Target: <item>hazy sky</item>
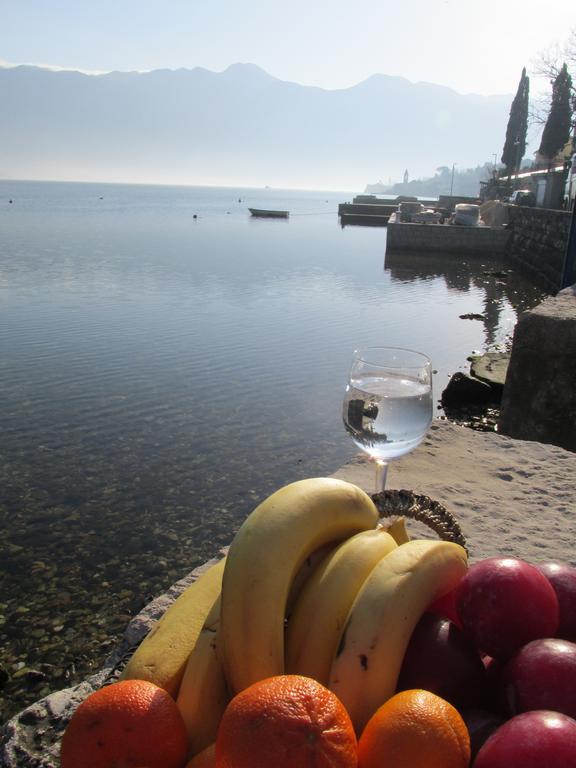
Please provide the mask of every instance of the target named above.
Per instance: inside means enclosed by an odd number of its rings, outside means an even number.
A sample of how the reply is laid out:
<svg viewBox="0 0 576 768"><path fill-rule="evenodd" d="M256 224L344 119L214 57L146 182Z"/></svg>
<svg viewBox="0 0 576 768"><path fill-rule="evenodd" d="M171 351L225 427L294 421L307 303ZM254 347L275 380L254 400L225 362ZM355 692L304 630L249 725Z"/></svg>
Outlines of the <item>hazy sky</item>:
<svg viewBox="0 0 576 768"><path fill-rule="evenodd" d="M0 60L5 63L28 63L94 71L139 70L201 66L217 72L236 62L255 63L277 78L330 89L349 87L376 73L404 76L412 81L427 81L450 86L461 93L499 94L515 92L523 65L529 69L539 51L565 41L569 29L576 27L576 6L569 0L387 0L287 0L27 0L0 0ZM538 89L534 80L531 92Z"/></svg>

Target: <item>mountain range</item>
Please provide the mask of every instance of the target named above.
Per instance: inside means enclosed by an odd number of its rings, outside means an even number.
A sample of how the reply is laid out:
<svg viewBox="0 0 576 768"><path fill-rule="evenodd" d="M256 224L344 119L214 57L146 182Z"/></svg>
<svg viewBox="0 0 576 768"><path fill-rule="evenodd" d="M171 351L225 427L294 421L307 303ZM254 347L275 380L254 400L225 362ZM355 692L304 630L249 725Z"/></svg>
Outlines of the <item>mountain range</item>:
<svg viewBox="0 0 576 768"><path fill-rule="evenodd" d="M407 168L411 177L432 175L438 166L473 167L501 154L512 96L504 95L484 96L458 93L447 87L378 74L348 89L329 90L278 80L253 64L234 64L219 74L203 68L112 73L95 75L30 66L0 67L0 101L3 117L0 121L0 177L7 179L83 180L360 190L376 179L399 181Z"/></svg>

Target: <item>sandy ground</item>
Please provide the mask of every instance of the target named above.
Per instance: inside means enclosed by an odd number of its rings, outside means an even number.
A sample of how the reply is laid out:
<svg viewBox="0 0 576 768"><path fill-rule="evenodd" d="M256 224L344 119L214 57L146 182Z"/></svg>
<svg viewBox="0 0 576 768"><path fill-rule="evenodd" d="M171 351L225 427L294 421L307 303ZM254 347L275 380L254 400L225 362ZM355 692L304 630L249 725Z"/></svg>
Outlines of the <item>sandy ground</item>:
<svg viewBox="0 0 576 768"><path fill-rule="evenodd" d="M455 515L467 540L472 560L495 555L512 555L534 563L558 559L576 567L576 454L554 446L509 438L492 433L482 433L441 421L435 421L425 440L412 454L390 463L386 487L393 489L406 489L426 495L438 501ZM373 464L361 455L335 472L335 476L354 482L369 492L374 492L375 474Z"/></svg>

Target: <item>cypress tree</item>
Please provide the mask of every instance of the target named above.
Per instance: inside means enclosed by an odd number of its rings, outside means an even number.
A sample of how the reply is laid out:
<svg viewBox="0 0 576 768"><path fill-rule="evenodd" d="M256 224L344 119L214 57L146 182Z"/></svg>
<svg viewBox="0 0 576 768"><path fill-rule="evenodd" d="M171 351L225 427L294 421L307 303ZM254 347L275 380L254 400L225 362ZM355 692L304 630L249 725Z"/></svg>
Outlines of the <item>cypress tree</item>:
<svg viewBox="0 0 576 768"><path fill-rule="evenodd" d="M570 137L572 111L571 106L571 96L572 80L565 62L553 83L551 107L548 116L542 135L539 153L545 157L552 159L564 146Z"/></svg>
<svg viewBox="0 0 576 768"><path fill-rule="evenodd" d="M526 148L526 140L528 121L529 77L525 74L527 69L523 68L516 95L511 106L505 141L501 161L506 168L509 175L514 171L518 170Z"/></svg>

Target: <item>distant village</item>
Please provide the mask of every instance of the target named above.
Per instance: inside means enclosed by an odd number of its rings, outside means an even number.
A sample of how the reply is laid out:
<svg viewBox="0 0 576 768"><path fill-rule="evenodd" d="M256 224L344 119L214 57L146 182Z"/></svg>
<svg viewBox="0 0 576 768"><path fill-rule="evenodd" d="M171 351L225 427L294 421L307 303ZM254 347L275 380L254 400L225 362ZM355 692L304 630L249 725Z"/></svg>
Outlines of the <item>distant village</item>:
<svg viewBox="0 0 576 768"><path fill-rule="evenodd" d="M570 210L574 203L576 191L576 158L571 139L555 159L553 164L542 158L523 162L517 172L509 174L503 166L492 163L486 163L475 168L462 170L445 166L439 167L433 177L420 179L410 179L408 168L404 174L403 181L395 184L379 182L366 185L365 194L388 196L408 196L430 198L436 198L444 195L477 198L481 201L490 199L509 200L515 191L519 190L532 192L535 207Z"/></svg>
<svg viewBox="0 0 576 768"><path fill-rule="evenodd" d="M514 193L523 193L524 204L542 208L569 210L573 207L576 190L576 88L568 64L574 69L576 65L576 30L573 30L570 40L562 54L564 61L543 58L537 74L547 77L552 86L549 102L544 109L537 110L529 103L530 79L523 67L515 98L512 102L500 162L496 163L497 153L493 157L493 162L462 171L455 163L451 166L439 166L432 178L410 180L407 168L400 184L368 184L365 191L371 194L425 197L437 197L441 195L478 197L481 202L488 200L513 201ZM526 158L528 123L543 125L540 143L532 161Z"/></svg>

